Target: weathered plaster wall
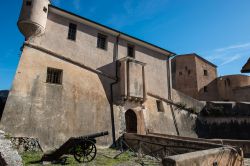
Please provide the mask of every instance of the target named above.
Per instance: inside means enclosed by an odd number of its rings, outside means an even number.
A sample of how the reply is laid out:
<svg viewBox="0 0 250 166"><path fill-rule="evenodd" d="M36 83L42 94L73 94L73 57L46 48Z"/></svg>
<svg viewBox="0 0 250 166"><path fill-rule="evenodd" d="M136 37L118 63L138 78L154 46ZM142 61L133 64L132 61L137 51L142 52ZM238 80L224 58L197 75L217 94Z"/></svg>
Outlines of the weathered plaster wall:
<svg viewBox="0 0 250 166"><path fill-rule="evenodd" d="M145 69L145 77L146 91L150 93L156 94L164 98L168 98L168 87L167 70L168 72L167 65L167 58L166 56L159 53L146 48L138 45L135 45L135 59L146 64ZM127 44L132 44L134 43L129 43L126 41L122 39L120 39L119 44L118 51L119 49L119 55L118 53L119 59L120 59L126 56L127 56Z"/></svg>
<svg viewBox="0 0 250 166"><path fill-rule="evenodd" d="M191 56L180 56L175 57L172 61L172 72L173 88L180 91L185 94L190 96L193 98L198 99L198 84L196 66L195 61L195 57L190 55Z"/></svg>
<svg viewBox="0 0 250 166"><path fill-rule="evenodd" d="M215 95L211 94L211 96L208 96L210 95L206 93L208 92L204 92L204 86L206 86L216 79L217 77L217 68L204 61L197 57L195 57L196 69L197 71L196 80L198 80L198 84L199 98L203 98L201 97L208 98L209 101L209 98ZM216 92L216 87L207 87L207 91L210 92L208 91ZM204 74L204 70L208 71L207 72L207 75Z"/></svg>
<svg viewBox="0 0 250 166"><path fill-rule="evenodd" d="M232 139L249 140L250 138L250 133L245 131L248 131L250 127L250 117L199 117L197 120L196 127L197 135L202 138L213 138Z"/></svg>
<svg viewBox="0 0 250 166"><path fill-rule="evenodd" d="M39 139L44 150L56 147L72 136L78 136L107 130L111 133L111 116L109 101L110 97L109 90L111 80L88 71L84 69L58 59L32 48L25 47L19 63L12 89L7 102L1 123L3 129L17 137L30 137L39 138ZM55 85L46 83L46 77L47 67L55 67L63 70L63 81L62 85ZM99 143L103 145L111 145L111 135L100 139Z"/></svg>
<svg viewBox="0 0 250 166"><path fill-rule="evenodd" d="M199 112L203 109L206 104L206 102L203 102L195 99L177 90L173 89L172 90L172 100L176 103L181 103L185 104L187 108L193 108L198 112Z"/></svg>
<svg viewBox="0 0 250 166"><path fill-rule="evenodd" d="M180 137L181 136L190 137L194 137L194 138L198 137L196 131L195 132L196 125L197 115L188 113L187 111L183 110L174 110L176 121Z"/></svg>
<svg viewBox="0 0 250 166"><path fill-rule="evenodd" d="M48 18L47 24L45 32L41 37L37 37L31 40L33 43L56 53L63 56L85 65L94 69L97 69L114 77L115 75L115 64L110 64L113 62L114 48L114 44L117 37L101 32L94 28L88 26L68 19L53 13L49 13ZM105 50L97 48L97 37L98 33L101 33L107 35L107 49ZM68 33L69 23L73 23L77 25L76 41L67 40Z"/></svg>
<svg viewBox="0 0 250 166"><path fill-rule="evenodd" d="M242 166L243 164L243 156L241 156L241 152L237 152L229 147L224 147L220 148L213 149L198 151L189 153L172 156L164 158L162 162L163 166L175 166L200 165L198 166L207 165L211 165L230 166Z"/></svg>
<svg viewBox="0 0 250 166"><path fill-rule="evenodd" d="M241 101L250 102L250 85L245 87L240 88L236 88L233 90L234 96L234 100L237 101Z"/></svg>
<svg viewBox="0 0 250 166"><path fill-rule="evenodd" d="M166 134L176 135L177 134L176 129L174 123L173 117L171 111L170 106L163 102L164 112L158 112L156 102L157 99L156 99L152 97L148 96L147 100L145 104L145 112L144 117L145 115L146 128L151 132Z"/></svg>
<svg viewBox="0 0 250 166"><path fill-rule="evenodd" d="M108 137L101 138L98 142L103 145L110 145L112 142L111 131L113 126L117 138L123 133L126 127L124 115L128 109L133 110L137 117L137 132L144 135L148 129L157 132L176 135L176 128L174 124L174 118L170 106L164 103L164 112L158 112L156 104L157 99L144 95L148 92L159 96L165 99L169 98L169 86L167 62L167 56L139 45L129 42L124 39L119 39L118 48L116 45L117 36L110 35L95 28L63 17L49 11L45 32L43 35L30 38L26 44L34 47L25 46L23 52L4 114L4 117L1 123L3 128L17 137L35 137L39 138L42 148L47 149L58 146L70 137L82 135L107 130L111 133ZM110 84L115 82L116 70L115 71L116 60L127 56L127 44L131 44L135 46L135 60L145 63L145 80L136 80L141 84L145 82L146 87L143 91L143 97L147 99L145 103L138 101L129 100L117 103L110 108L111 94ZM57 68L63 70L63 85L54 85L46 83L46 77L47 67ZM97 49L97 38L98 32L107 35L107 50ZM69 23L73 23L77 24L77 30L76 41L67 40ZM117 97L118 86L123 80L118 79L119 82L113 87L114 99ZM111 110L112 107L114 111L114 119L115 123L112 127ZM186 125L189 119L184 124L183 131L190 132ZM180 127L184 118L178 115L179 125ZM140 94L134 94L142 98L142 89L139 88Z"/></svg>
<svg viewBox="0 0 250 166"><path fill-rule="evenodd" d="M221 99L221 100L225 100L242 101L250 101L250 98L247 98L248 94L247 92L247 88L243 89L245 90L240 90L240 88L244 88L245 87L250 86L250 77L246 75L231 75L227 76L219 77L217 80L218 92Z"/></svg>

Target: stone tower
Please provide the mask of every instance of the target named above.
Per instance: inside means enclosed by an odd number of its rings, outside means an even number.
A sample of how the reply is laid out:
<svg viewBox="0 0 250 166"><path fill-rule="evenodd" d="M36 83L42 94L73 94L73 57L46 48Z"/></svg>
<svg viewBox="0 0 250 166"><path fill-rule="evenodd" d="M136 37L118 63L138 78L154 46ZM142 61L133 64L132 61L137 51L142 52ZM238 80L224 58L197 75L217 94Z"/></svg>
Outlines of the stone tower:
<svg viewBox="0 0 250 166"><path fill-rule="evenodd" d="M48 11L48 7L50 3L50 0L23 0L22 8L18 22L18 27L21 32L25 37L27 39L33 36L35 36L43 34L45 30L47 19Z"/></svg>

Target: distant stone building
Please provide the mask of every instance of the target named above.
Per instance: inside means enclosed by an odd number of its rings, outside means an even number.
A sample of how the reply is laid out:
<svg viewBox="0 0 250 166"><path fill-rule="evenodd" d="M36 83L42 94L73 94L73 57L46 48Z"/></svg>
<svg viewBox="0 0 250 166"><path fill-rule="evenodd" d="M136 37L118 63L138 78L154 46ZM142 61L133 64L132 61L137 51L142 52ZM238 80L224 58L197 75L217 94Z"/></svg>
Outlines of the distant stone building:
<svg viewBox="0 0 250 166"><path fill-rule="evenodd" d="M50 149L59 145L70 137L88 134L108 130L110 135L97 141L103 145L111 145L124 131L144 134L148 131L176 135L178 126L178 132L184 131L187 135L192 135L191 130L187 129L192 120L178 116L174 117L174 112L166 101L171 100L171 85L170 58L174 53L118 31L51 5L49 0L24 0L18 23L18 27L25 37L22 53L10 93L6 105L0 127L14 136L23 137L34 137L40 140L43 149Z"/></svg>
<svg viewBox="0 0 250 166"><path fill-rule="evenodd" d="M177 56L172 59L172 76L173 88L182 92L198 100L207 101L250 101L250 77L245 75L232 75L217 77L217 69L215 65L194 53L190 54L181 55Z"/></svg>
<svg viewBox="0 0 250 166"><path fill-rule="evenodd" d="M245 65L244 65L241 71L243 73L250 73L250 57L248 61Z"/></svg>
<svg viewBox="0 0 250 166"><path fill-rule="evenodd" d="M217 78L215 82L217 85L218 99L216 100L225 101L239 101L237 102L244 101L250 101L250 77L245 75L240 75L230 75L224 76Z"/></svg>
<svg viewBox="0 0 250 166"><path fill-rule="evenodd" d="M214 87L208 87L209 84L217 78L217 66L206 60L200 56L194 53L190 54L187 54L175 56L172 60L172 76L173 88L182 92L194 98L199 100L202 98L214 98L213 94L209 94L206 92L210 91L214 91ZM213 96L208 96L211 95Z"/></svg>

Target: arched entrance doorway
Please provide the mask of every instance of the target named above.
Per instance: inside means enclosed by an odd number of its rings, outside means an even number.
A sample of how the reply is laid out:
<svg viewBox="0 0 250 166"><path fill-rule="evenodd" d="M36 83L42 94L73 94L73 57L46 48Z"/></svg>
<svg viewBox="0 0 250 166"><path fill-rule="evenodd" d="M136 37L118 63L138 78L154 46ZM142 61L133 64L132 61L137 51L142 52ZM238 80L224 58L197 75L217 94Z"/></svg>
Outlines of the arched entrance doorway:
<svg viewBox="0 0 250 166"><path fill-rule="evenodd" d="M126 128L126 132L131 133L137 133L137 117L134 111L132 110L128 110L128 112L127 110L125 114Z"/></svg>

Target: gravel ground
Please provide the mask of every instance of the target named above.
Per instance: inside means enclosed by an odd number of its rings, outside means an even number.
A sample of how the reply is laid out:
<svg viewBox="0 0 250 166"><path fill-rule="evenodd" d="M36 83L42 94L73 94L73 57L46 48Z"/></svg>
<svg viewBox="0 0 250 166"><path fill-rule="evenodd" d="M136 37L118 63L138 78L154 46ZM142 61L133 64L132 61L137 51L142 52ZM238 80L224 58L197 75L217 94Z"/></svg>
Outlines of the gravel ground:
<svg viewBox="0 0 250 166"><path fill-rule="evenodd" d="M250 166L250 158L245 158L244 163L245 166Z"/></svg>
<svg viewBox="0 0 250 166"><path fill-rule="evenodd" d="M12 166L22 166L22 164L23 166L21 157L18 153L17 150L15 150L12 146L12 144L10 140L5 138L4 133L3 131L0 131L0 148L1 160L2 160L0 164L2 165L6 165L2 163L5 162L7 165Z"/></svg>

